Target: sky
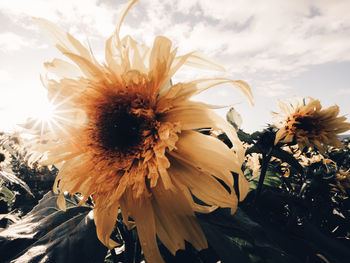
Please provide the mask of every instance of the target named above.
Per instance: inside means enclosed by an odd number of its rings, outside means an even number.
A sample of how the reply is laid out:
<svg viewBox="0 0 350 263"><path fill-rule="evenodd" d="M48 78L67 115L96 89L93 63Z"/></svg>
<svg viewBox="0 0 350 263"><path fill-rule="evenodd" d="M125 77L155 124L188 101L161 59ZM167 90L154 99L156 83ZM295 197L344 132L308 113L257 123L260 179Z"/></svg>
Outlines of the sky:
<svg viewBox="0 0 350 263"><path fill-rule="evenodd" d="M272 120L269 111L278 111L277 100L283 100L295 96L309 96L319 99L325 108L336 104L340 107L340 115L346 115L350 120L350 15L350 0L298 0L292 1L262 0L141 0L128 14L121 30L121 37L128 34L138 41L151 46L156 35L163 35L173 40L173 45L179 48L178 55L195 50L226 68L226 72L206 71L185 67L174 76L173 83L205 77L225 77L245 80L251 87L255 102L254 108L235 88L224 85L207 91L195 98L216 105L233 105L243 118L242 128L248 132L264 129ZM127 0L0 0L0 130L13 130L16 123L24 122L26 118L40 116L48 109L45 91L40 81L40 76L45 74L43 63L62 56L39 29L31 17L43 17L59 25L86 45L90 43L96 57L103 63L105 40L113 34L122 6ZM217 110L224 117L229 108Z"/></svg>

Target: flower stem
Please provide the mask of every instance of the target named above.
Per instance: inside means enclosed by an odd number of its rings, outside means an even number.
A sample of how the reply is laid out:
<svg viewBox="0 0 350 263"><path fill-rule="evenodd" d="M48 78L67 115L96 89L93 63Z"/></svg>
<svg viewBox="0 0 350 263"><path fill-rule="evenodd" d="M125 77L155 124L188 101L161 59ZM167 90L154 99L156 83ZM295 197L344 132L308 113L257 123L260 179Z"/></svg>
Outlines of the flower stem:
<svg viewBox="0 0 350 263"><path fill-rule="evenodd" d="M117 226L120 232L124 242L125 247L124 256L124 262L127 263L133 263L134 261L134 242L133 240L131 231L127 230L124 224L121 223L117 221Z"/></svg>
<svg viewBox="0 0 350 263"><path fill-rule="evenodd" d="M261 171L258 184L256 191L254 202L255 203L256 203L261 193L263 187L263 183L266 175L267 168L272 156L270 151L270 153L268 154L263 154L263 161L261 169Z"/></svg>

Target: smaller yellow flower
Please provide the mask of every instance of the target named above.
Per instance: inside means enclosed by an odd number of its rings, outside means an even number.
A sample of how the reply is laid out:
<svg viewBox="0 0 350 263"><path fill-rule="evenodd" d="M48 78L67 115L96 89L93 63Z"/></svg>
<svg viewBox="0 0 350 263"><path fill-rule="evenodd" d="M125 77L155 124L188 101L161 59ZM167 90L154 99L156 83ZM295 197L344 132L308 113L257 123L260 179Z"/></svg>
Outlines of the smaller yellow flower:
<svg viewBox="0 0 350 263"><path fill-rule="evenodd" d="M346 188L350 188L350 170L346 171L340 170L338 174L336 175L336 179L337 185L340 190L345 193L346 192L345 190Z"/></svg>
<svg viewBox="0 0 350 263"><path fill-rule="evenodd" d="M279 100L279 107L282 113L271 113L276 117L280 119L279 123L276 125L279 130L276 134L275 141L275 145L280 141L286 143L296 141L301 151L306 147L316 147L321 153L325 152L327 146L343 147L343 145L340 141L338 135L350 129L350 123L345 122L346 118L345 116L338 117L339 111L337 104L326 109L322 109L320 101L310 97L308 102L304 99L283 102Z"/></svg>
<svg viewBox="0 0 350 263"><path fill-rule="evenodd" d="M0 149L0 170L2 170L10 165L10 155L6 150L2 149Z"/></svg>
<svg viewBox="0 0 350 263"><path fill-rule="evenodd" d="M262 158L261 154L256 153L252 153L252 154L247 156L246 166L250 168L252 171L252 176L251 180L257 178L260 174L260 170L261 166L260 163L259 158Z"/></svg>

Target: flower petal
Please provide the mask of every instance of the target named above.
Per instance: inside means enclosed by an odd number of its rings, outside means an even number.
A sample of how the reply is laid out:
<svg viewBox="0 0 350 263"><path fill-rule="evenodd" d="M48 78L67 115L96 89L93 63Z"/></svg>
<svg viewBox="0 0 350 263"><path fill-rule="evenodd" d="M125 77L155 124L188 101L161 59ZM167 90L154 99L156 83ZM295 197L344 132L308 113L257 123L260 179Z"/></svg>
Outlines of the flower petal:
<svg viewBox="0 0 350 263"><path fill-rule="evenodd" d="M119 244L111 239L110 236L114 228L118 213L118 207L119 209L118 203L110 204L107 206L103 206L107 204L102 204L96 203L96 205L93 210L94 212L94 222L95 222L98 239L107 247L110 249L114 248L115 246L119 245ZM98 200L101 201L103 200Z"/></svg>
<svg viewBox="0 0 350 263"><path fill-rule="evenodd" d="M120 204L122 208L123 213L127 213L127 215L123 214L123 219L131 217L135 220L137 231L140 241L145 257L148 262L164 262L160 254L157 243L156 238L156 230L154 214L152 206L150 199L143 196L134 200L133 194L131 190L127 190L123 196L120 200Z"/></svg>
<svg viewBox="0 0 350 263"><path fill-rule="evenodd" d="M158 185L151 189L154 200L152 203L156 220L157 232L160 239L169 249L174 255L177 249L184 249L184 240L189 241L197 250L201 250L207 247L207 241L195 217L192 207L179 188L177 186L175 191L167 191L161 181L160 179Z"/></svg>
<svg viewBox="0 0 350 263"><path fill-rule="evenodd" d="M241 165L235 157L235 156L225 144L219 140L211 136L204 135L198 132L192 131L183 131L176 145L177 149L169 153L169 155L198 167L204 171L211 173L216 177L224 181L228 187L232 188L233 184L233 178L230 171L241 173Z"/></svg>
<svg viewBox="0 0 350 263"><path fill-rule="evenodd" d="M63 78L75 78L82 75L82 73L78 68L71 64L61 59L59 59L55 58L52 62L48 62L44 63L44 65L48 71L53 73L57 76Z"/></svg>
<svg viewBox="0 0 350 263"><path fill-rule="evenodd" d="M233 192L229 193L221 183L211 175L207 173L203 172L188 164L176 159L172 158L171 157L170 161L172 165L169 170L169 173L172 174L172 178L176 179L182 184L188 187L193 195L194 195L199 199L209 205L213 205L230 208L234 210L236 209L238 201L236 196Z"/></svg>
<svg viewBox="0 0 350 263"><path fill-rule="evenodd" d="M55 24L45 19L41 18L33 18L38 24L44 33L48 36L50 40L54 42L57 47L62 51L66 53L72 53L78 55L91 62L95 61L94 60L92 55L80 42L67 32L59 27Z"/></svg>

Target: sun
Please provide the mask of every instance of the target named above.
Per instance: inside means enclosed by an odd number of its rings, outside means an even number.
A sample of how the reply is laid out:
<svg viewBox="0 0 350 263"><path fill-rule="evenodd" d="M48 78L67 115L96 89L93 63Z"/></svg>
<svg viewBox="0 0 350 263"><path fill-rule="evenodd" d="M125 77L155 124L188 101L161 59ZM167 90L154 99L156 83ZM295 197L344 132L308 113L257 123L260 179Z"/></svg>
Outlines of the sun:
<svg viewBox="0 0 350 263"><path fill-rule="evenodd" d="M46 94L36 96L35 102L33 102L28 113L27 123L31 130L33 130L42 137L48 132L53 132L57 129L62 129L62 125L60 124L63 118L62 116L64 112L61 108L63 102L57 103L56 97L48 99Z"/></svg>
<svg viewBox="0 0 350 263"><path fill-rule="evenodd" d="M46 122L47 123L53 120L55 116L55 105L50 102L46 99L47 100L40 101L40 103L36 106L39 108L35 108L35 109L33 117L34 118L42 122Z"/></svg>

